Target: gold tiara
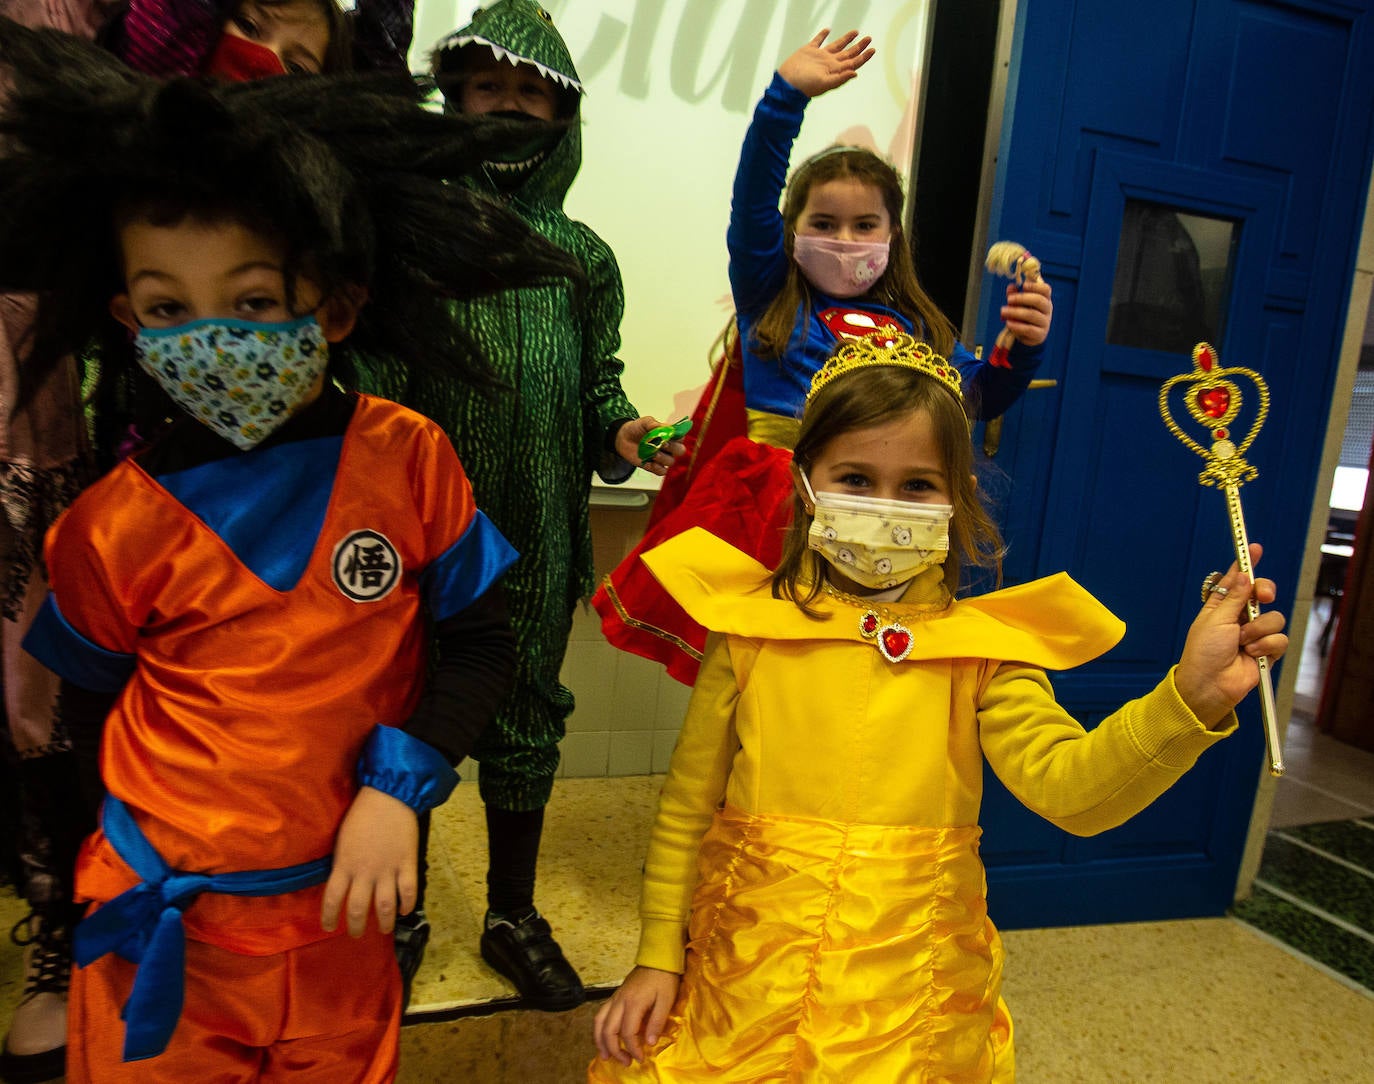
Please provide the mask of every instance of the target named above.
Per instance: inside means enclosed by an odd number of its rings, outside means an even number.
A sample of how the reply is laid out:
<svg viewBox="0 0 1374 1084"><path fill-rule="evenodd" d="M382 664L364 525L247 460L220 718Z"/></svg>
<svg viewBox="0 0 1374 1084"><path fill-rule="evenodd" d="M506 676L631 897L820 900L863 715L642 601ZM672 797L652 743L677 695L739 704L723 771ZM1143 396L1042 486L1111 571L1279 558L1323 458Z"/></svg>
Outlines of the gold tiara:
<svg viewBox="0 0 1374 1084"><path fill-rule="evenodd" d="M900 333L847 341L839 347L813 377L807 399L808 404L820 389L833 380L859 368L874 366L896 366L914 369L938 380L962 403L961 377L957 369L928 345L910 335Z"/></svg>

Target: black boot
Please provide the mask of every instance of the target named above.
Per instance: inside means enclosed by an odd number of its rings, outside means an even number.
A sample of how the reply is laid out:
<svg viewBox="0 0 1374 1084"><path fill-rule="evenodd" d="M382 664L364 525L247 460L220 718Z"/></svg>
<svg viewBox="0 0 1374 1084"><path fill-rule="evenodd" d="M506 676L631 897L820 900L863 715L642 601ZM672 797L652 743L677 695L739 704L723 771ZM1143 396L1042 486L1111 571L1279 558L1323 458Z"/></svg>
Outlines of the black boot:
<svg viewBox="0 0 1374 1084"><path fill-rule="evenodd" d="M72 881L77 849L82 838L94 828L94 819L80 792L75 761L68 751L21 760L17 766L22 816L19 849L23 870L23 891L32 911L11 930L11 939L25 949L25 982L20 1002L12 1017L0 1053L0 1078L8 1084L30 1084L62 1078L65 1072L67 995L71 964L71 933L83 909L72 902Z"/></svg>
<svg viewBox="0 0 1374 1084"><path fill-rule="evenodd" d="M25 949L25 980L22 997L12 1017L0 1057L0 1078L7 1084L36 1084L62 1078L65 1072L67 995L71 963L70 933L67 925L52 921L52 916L30 913L11 930L11 939Z"/></svg>

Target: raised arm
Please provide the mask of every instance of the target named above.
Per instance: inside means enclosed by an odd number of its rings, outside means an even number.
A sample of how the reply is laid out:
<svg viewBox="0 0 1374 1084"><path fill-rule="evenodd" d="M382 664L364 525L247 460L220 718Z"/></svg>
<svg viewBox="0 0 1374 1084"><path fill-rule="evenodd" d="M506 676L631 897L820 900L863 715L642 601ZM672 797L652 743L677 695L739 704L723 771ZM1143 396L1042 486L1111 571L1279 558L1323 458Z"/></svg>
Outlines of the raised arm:
<svg viewBox="0 0 1374 1084"><path fill-rule="evenodd" d="M813 97L850 81L873 54L867 37L857 40L857 32L851 32L826 45L827 31L823 31L783 62L757 106L743 143L733 189L727 244L730 260L729 273L736 309L748 313L762 308L779 291L787 269L779 201L785 184L792 147L799 133L806 103Z"/></svg>

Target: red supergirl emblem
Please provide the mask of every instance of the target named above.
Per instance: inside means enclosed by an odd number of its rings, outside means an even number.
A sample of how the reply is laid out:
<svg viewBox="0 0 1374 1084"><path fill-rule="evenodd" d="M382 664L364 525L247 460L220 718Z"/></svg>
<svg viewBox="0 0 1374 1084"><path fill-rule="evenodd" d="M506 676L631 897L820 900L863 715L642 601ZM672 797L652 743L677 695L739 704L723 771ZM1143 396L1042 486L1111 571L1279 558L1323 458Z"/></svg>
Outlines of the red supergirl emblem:
<svg viewBox="0 0 1374 1084"><path fill-rule="evenodd" d="M875 339L881 345L890 345L892 336L900 334L910 334L910 330L891 318L858 309L833 307L822 311L818 314L819 318L838 340L856 340L868 338Z"/></svg>

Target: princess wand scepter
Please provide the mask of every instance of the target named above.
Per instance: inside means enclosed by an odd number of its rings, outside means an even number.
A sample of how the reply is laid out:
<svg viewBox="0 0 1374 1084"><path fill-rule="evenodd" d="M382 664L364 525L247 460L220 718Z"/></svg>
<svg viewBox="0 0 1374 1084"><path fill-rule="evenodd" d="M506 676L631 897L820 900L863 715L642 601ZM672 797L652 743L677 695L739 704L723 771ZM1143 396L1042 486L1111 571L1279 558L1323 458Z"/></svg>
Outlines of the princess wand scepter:
<svg viewBox="0 0 1374 1084"><path fill-rule="evenodd" d="M1254 577L1239 491L1241 485L1257 476L1258 471L1243 458L1266 418L1270 404L1267 385L1257 372L1241 367L1219 368L1216 350L1209 344L1201 341L1192 350L1194 371L1169 378L1161 387L1158 408L1169 431L1187 447L1202 457L1206 465L1199 477L1200 484L1223 489L1239 569L1253 582ZM1262 715L1270 773L1277 777L1284 772L1276 715L1276 708L1268 657L1257 658ZM1233 439L1230 426L1240 412L1243 400L1239 386L1228 377L1242 377L1251 380L1258 392L1257 416L1247 435L1237 444ZM1209 431L1212 441L1210 448L1204 447L1185 432L1172 415L1168 400L1172 387L1186 385L1185 406L1192 419ZM1246 604L1250 620L1259 616L1259 606L1253 594ZM1210 575L1203 588L1204 602L1213 584Z"/></svg>

